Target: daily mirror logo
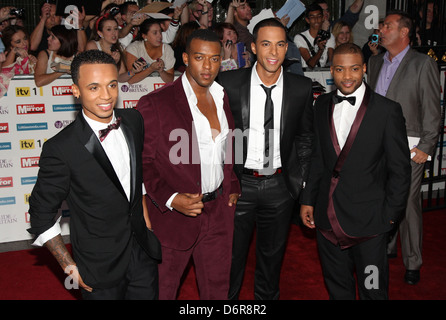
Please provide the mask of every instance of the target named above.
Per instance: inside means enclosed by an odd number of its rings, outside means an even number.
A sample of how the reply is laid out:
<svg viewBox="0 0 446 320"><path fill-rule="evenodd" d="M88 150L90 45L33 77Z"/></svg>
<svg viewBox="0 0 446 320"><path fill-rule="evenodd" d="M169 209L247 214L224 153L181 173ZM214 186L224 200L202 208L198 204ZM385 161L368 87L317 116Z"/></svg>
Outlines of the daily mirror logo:
<svg viewBox="0 0 446 320"><path fill-rule="evenodd" d="M24 104L22 105L17 105L17 113L18 115L29 114L41 114L45 113L45 105L43 104Z"/></svg>
<svg viewBox="0 0 446 320"><path fill-rule="evenodd" d="M136 108L137 106L137 104L139 100L125 100L124 99L123 104L124 109L132 108Z"/></svg>
<svg viewBox="0 0 446 320"><path fill-rule="evenodd" d="M9 133L9 127L8 123L0 123L0 133Z"/></svg>
<svg viewBox="0 0 446 320"><path fill-rule="evenodd" d="M72 90L71 86L52 86L52 92L53 96L61 96L72 95Z"/></svg>
<svg viewBox="0 0 446 320"><path fill-rule="evenodd" d="M11 177L0 177L0 188L9 187L13 187L13 178Z"/></svg>
<svg viewBox="0 0 446 320"><path fill-rule="evenodd" d="M38 167L39 165L39 163L40 157L24 157L26 158L21 158L21 167L24 168Z"/></svg>

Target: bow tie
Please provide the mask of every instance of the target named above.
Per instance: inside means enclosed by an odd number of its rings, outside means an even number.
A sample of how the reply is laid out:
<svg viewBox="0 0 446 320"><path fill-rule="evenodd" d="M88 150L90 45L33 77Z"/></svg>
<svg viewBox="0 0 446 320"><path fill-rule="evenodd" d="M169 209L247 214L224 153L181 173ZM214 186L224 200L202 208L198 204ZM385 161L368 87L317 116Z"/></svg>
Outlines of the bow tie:
<svg viewBox="0 0 446 320"><path fill-rule="evenodd" d="M107 128L100 130L99 131L99 138L101 142L105 139L110 132L110 131L114 129L118 129L120 125L121 119L119 116L116 120L116 122L109 125L108 126Z"/></svg>
<svg viewBox="0 0 446 320"><path fill-rule="evenodd" d="M332 99L334 104L337 104L345 100L347 100L351 105L355 105L356 99L356 97L348 97L344 96L334 95Z"/></svg>

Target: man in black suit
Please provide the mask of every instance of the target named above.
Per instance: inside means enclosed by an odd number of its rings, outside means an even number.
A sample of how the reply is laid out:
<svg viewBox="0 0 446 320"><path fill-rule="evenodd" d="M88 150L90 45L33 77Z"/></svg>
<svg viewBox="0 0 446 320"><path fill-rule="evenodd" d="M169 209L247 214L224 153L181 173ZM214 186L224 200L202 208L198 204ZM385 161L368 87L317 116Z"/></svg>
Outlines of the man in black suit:
<svg viewBox="0 0 446 320"><path fill-rule="evenodd" d="M404 212L410 184L410 158L404 119L400 105L373 92L363 81L366 68L361 49L353 44L344 44L335 49L331 70L337 90L319 97L316 102L314 110L314 126L316 139L308 181L301 197L301 219L308 228L317 228L318 249L325 282L331 299L356 299L356 288L354 273L355 268L358 281L359 295L361 299L388 299L388 265L386 252L388 233Z"/></svg>
<svg viewBox="0 0 446 320"><path fill-rule="evenodd" d="M62 268L81 286L83 299L158 299L158 284L157 261L161 259L159 242L149 229L150 225L147 212L143 210L142 185L142 164L141 156L144 132L142 116L134 109L114 109L118 98L118 69L112 57L98 50L91 50L76 56L71 65L73 95L82 100L82 108L74 122L44 144L40 158L38 179L30 197L31 228L27 230L38 237L34 244L46 246L55 257ZM63 200L67 200L70 211L70 234L74 260L62 241L59 224L54 219ZM102 131L111 126L117 118L119 125L113 124L113 130Z"/></svg>
<svg viewBox="0 0 446 320"><path fill-rule="evenodd" d="M220 73L219 80L227 92L236 127L239 131L244 133L244 137L235 136L235 163L234 168L241 183L242 192L236 207L234 236L229 299L237 299L241 288L249 248L254 228L256 226L256 263L254 295L256 299L279 299L280 272L293 210L294 201L298 198L306 178L313 137L312 128L312 105L313 101L311 80L302 76L284 72L282 66L287 50L286 28L276 19L265 19L256 25L253 32L254 41L251 47L257 58L256 64L251 68Z"/></svg>

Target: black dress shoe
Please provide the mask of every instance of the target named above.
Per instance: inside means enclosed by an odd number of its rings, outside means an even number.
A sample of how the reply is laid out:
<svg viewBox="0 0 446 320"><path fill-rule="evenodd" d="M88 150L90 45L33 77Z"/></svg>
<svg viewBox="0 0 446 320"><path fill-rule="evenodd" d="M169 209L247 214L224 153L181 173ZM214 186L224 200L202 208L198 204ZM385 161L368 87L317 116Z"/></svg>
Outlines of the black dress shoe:
<svg viewBox="0 0 446 320"><path fill-rule="evenodd" d="M405 282L412 285L416 285L419 282L420 278L420 271L418 270L406 270L406 272L404 278Z"/></svg>

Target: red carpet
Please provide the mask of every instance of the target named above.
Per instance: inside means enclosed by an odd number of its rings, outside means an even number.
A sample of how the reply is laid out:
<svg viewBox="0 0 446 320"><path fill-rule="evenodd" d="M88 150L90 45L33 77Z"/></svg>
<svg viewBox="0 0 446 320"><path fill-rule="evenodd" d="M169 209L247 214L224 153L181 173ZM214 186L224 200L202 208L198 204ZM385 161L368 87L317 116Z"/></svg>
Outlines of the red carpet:
<svg viewBox="0 0 446 320"><path fill-rule="evenodd" d="M79 290L65 290L64 285L65 275L47 250L43 248L12 252L0 253L0 300L73 300L79 298ZM424 213L424 235L423 256L424 262L421 272L421 282L415 286L408 285L403 280L405 270L400 256L390 260L390 281L389 296L391 300L446 300L446 256L444 248L446 241L446 213L444 210ZM324 286L313 232L293 225L290 232L288 247L285 255L281 279L281 300L326 300L328 296ZM198 300L198 294L192 265L185 278L179 293L179 300ZM255 257L251 249L246 272L244 285L240 296L241 300L253 300L253 278Z"/></svg>

